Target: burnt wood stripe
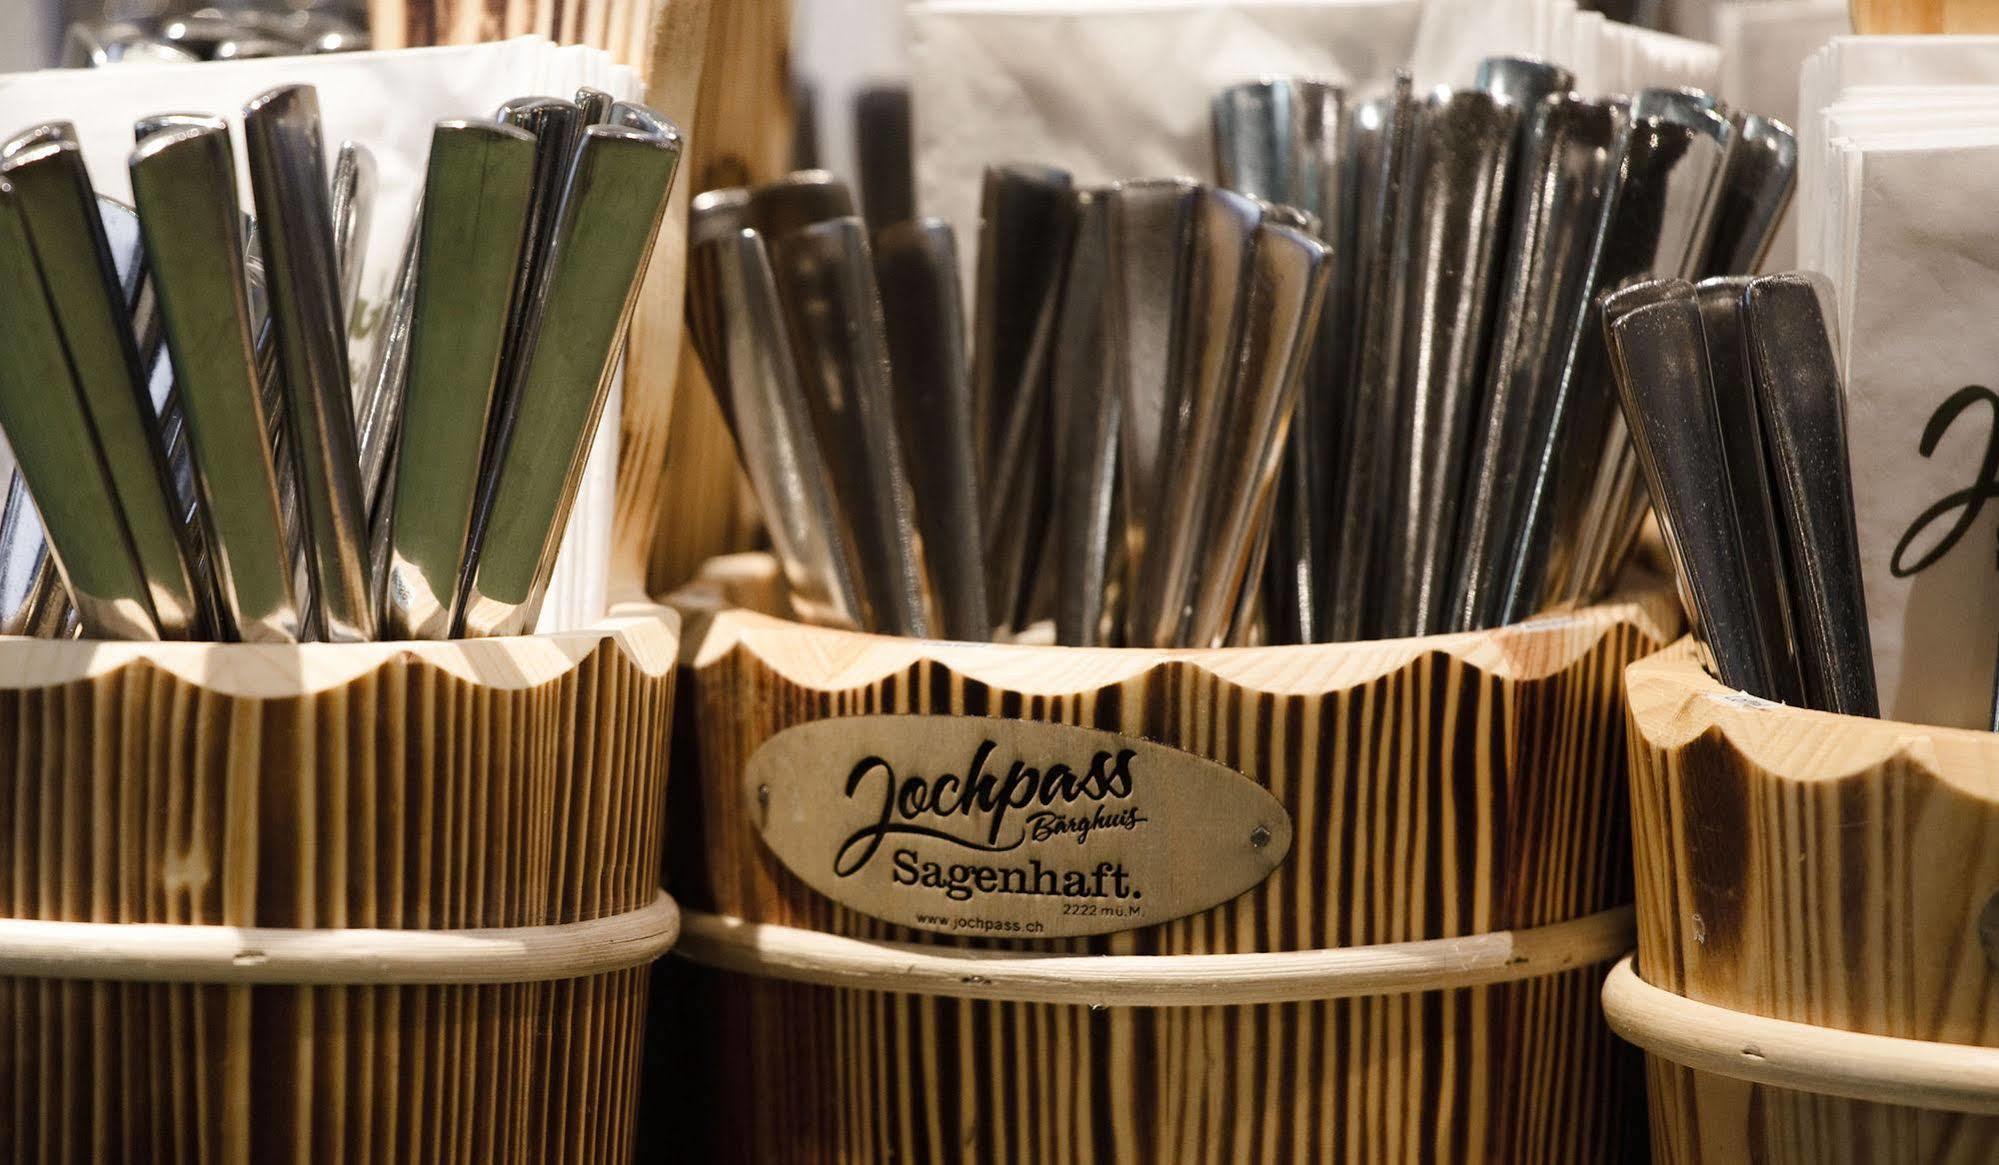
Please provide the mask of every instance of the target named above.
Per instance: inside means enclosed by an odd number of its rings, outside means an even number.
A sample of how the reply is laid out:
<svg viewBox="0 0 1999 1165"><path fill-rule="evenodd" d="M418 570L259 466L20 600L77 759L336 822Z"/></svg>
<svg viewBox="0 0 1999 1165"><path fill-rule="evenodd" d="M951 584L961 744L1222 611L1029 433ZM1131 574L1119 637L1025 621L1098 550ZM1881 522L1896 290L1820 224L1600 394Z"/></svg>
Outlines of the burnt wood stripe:
<svg viewBox="0 0 1999 1165"><path fill-rule="evenodd" d="M1976 919L1999 880L1999 795L1993 794L1994 751L1989 734L1936 730L1770 707L1743 707L1700 670L1687 643L1630 667L1630 799L1641 976L1652 985L1702 1002L1774 1018L1899 1038L1999 1047L1999 978L1980 949ZM1646 1056L1653 1157L1667 1165L1704 1165L1753 1160L1779 1165L1966 1164L1999 1161L1999 1119L1833 1097L1733 1080Z"/></svg>
<svg viewBox="0 0 1999 1165"><path fill-rule="evenodd" d="M205 686L142 659L83 678L0 692L0 918L293 927L492 927L553 924L608 916L649 905L659 882L675 673L648 670L609 637L561 675L508 689L488 687L409 652L313 694L252 699ZM620 1160L631 1144L649 967L568 982L412 987L284 987L0 979L0 1160L41 1162L262 1160L568 1162Z"/></svg>
<svg viewBox="0 0 1999 1165"><path fill-rule="evenodd" d="M1303 950L1471 934L1559 922L1627 903L1623 714L1618 689L1624 667L1679 632L1678 613L1664 597L1416 651L1380 644L1168 654L1106 682L1101 653L1048 648L1049 670L1025 691L978 673L979 652L904 645L727 611L711 621L707 642L684 654L682 683L697 694L696 744L674 755L675 846L699 847L698 860L676 854L676 896L725 915L852 936L949 946L1136 954ZM1600 1162L1624 1160L1632 1145L1610 1107L1621 1097L1596 999L1602 968L1579 968L1546 979L1407 997L1187 1009L1089 1009L939 998L914 1008L855 1007L878 995L690 969L702 1022L682 1034L693 1056L739 1065L684 1082L685 1110L661 1118L711 1130L701 1159L744 1162L983 1161L1201 1162L1390 1161ZM1292 815L1297 837L1288 859L1263 885L1202 915L1114 935L1042 943L938 935L887 925L837 906L805 887L768 853L744 812L738 785L747 758L777 731L819 716L889 711L994 714L1087 724L1160 741L1235 766L1268 788ZM905 1123L873 1098L908 1095L931 1109ZM1349 678L1316 691L1294 690L1297 675L1335 673ZM906 650L915 653L870 676L868 653ZM805 1102L839 1131L794 1118ZM838 686L812 681L836 666ZM1061 683L1069 659L1080 681Z"/></svg>

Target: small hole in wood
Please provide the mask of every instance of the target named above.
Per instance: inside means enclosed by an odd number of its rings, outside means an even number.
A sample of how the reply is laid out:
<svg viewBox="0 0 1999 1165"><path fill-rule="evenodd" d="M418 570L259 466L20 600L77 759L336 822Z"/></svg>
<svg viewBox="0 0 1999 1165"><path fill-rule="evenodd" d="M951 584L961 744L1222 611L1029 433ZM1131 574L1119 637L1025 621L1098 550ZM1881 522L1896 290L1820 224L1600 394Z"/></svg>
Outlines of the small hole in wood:
<svg viewBox="0 0 1999 1165"><path fill-rule="evenodd" d="M1977 925L1982 946L1989 965L1999 971L1999 889L1995 889L1988 897L1980 913Z"/></svg>
<svg viewBox="0 0 1999 1165"><path fill-rule="evenodd" d="M1260 849L1266 847L1271 839L1271 835L1268 829L1262 826L1258 826L1252 832L1249 839L1252 847Z"/></svg>
<svg viewBox="0 0 1999 1165"><path fill-rule="evenodd" d="M1758 1047L1752 1045L1742 1049L1742 1055L1746 1058L1760 1061L1765 1058Z"/></svg>
<svg viewBox="0 0 1999 1165"><path fill-rule="evenodd" d="M233 964L240 967L251 967L264 965L268 960L268 953L258 950L244 950L238 952L232 959Z"/></svg>

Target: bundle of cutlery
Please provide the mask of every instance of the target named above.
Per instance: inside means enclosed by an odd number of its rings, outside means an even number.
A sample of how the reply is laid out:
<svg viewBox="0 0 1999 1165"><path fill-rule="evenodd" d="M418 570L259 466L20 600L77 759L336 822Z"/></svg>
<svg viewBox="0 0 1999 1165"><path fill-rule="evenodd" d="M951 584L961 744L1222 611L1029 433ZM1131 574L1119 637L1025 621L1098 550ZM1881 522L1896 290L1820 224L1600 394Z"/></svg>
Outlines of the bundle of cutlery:
<svg viewBox="0 0 1999 1165"><path fill-rule="evenodd" d="M1717 678L1754 696L1824 711L1874 717L1878 710L1847 450L1845 395L1829 327L1830 289L1814 275L1643 282L1602 298L1602 316L1622 408L1690 612Z"/></svg>
<svg viewBox="0 0 1999 1165"><path fill-rule="evenodd" d="M1481 629L1601 597L1615 581L1646 520L1645 482L1619 409L1596 299L1643 281L1753 272L1789 199L1798 155L1787 128L1686 89L1644 89L1631 98L1583 98L1567 70L1541 60L1488 59L1469 87L1417 95L1405 74L1384 96L1352 104L1337 86L1296 78L1230 87L1212 103L1217 183L1148 178L1080 188L1061 170L1011 165L986 171L969 328L962 325L950 230L934 220L895 225L869 241L844 186L821 172L697 199L689 301L692 327L793 588L809 613L887 633L979 638L1049 634L1063 644L1194 646L1349 640Z"/></svg>
<svg viewBox="0 0 1999 1165"><path fill-rule="evenodd" d="M369 47L368 34L358 25L337 12L296 5L286 9L268 11L239 6L202 8L191 13L150 18L86 21L71 25L65 40L63 64L70 66L99 66L122 63L180 63L261 58L357 50Z"/></svg>
<svg viewBox="0 0 1999 1165"><path fill-rule="evenodd" d="M0 632L105 638L327 641L521 634L533 630L681 152L679 131L646 108L593 91L508 103L493 121L442 121L434 130L421 202L371 375L350 387L348 329L373 200L371 155L349 143L328 175L315 90L295 84L257 95L241 113L252 207L240 206L232 130L222 119L178 114L142 119L130 162L133 208L95 195L74 134L63 122L35 126L0 147L0 313L13 332L0 363L0 422L18 463L0 520Z"/></svg>
<svg viewBox="0 0 1999 1165"><path fill-rule="evenodd" d="M1283 79L1236 86L1214 103L1218 166L1223 182L1271 200L1322 208L1325 236L1342 258L1345 293L1329 300L1318 354L1308 371L1263 579L1267 636L1274 641L1337 640L1475 630L1598 599L1613 585L1643 526L1646 505L1592 318L1595 296L1644 278L1754 271L1790 196L1798 157L1788 129L1759 116L1730 113L1699 91L1649 89L1627 98L1584 99L1566 70L1543 61L1497 57L1481 64L1470 89L1441 88L1420 100L1406 84L1340 115L1341 95L1318 83Z"/></svg>

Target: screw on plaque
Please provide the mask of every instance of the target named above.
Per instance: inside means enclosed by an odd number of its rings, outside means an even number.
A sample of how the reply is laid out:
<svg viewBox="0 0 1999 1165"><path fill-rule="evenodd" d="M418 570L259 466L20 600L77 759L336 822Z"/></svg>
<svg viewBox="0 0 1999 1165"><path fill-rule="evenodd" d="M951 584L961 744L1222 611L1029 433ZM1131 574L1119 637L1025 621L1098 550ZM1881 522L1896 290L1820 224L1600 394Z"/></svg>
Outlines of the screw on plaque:
<svg viewBox="0 0 1999 1165"><path fill-rule="evenodd" d="M757 787L756 794L758 809L759 826L761 827L767 818L770 799L770 791L767 784L761 784Z"/></svg>
<svg viewBox="0 0 1999 1165"><path fill-rule="evenodd" d="M1271 834L1267 827L1259 825L1252 832L1249 839L1251 846L1258 849L1266 847L1271 839Z"/></svg>

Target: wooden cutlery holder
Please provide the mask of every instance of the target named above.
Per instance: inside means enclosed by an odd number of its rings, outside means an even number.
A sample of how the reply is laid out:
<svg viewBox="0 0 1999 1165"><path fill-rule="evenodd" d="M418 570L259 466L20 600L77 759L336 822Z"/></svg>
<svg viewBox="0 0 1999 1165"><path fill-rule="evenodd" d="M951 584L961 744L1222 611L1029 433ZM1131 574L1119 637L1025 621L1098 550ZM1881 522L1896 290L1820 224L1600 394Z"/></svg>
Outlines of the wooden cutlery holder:
<svg viewBox="0 0 1999 1165"><path fill-rule="evenodd" d="M1634 1146L1637 1077L1599 1016L1596 985L1630 940L1621 672L1680 632L1679 610L1666 591L1491 632L1343 645L1215 650L1086 649L941 643L856 634L788 621L769 558L720 558L672 600L685 619L669 883L686 908L682 1051L699 1047L702 1067L674 1084L673 1143L699 1159L769 1162L990 1161L1605 1161ZM1093 823L1087 839L991 821L954 797L980 774L1046 773L1043 798L1060 772L1107 796L1091 808L1054 793L1055 818ZM927 845L966 855L965 874L937 862ZM978 741L978 761L941 767ZM938 831L992 844L936 841Z"/></svg>
<svg viewBox="0 0 1999 1165"><path fill-rule="evenodd" d="M679 912L658 886L678 618L643 605L576 634L454 642L284 646L0 640L0 1161L617 1161L630 1154L650 963L675 940Z"/></svg>
<svg viewBox="0 0 1999 1165"><path fill-rule="evenodd" d="M1629 668L1631 807L1637 886L1638 954L1612 971L1603 998L1613 1028L1647 1052L1653 1152L1664 1163L1983 1163L1999 1153L1999 735L1826 714L1770 704L1724 688L1699 667L1689 644Z"/></svg>

